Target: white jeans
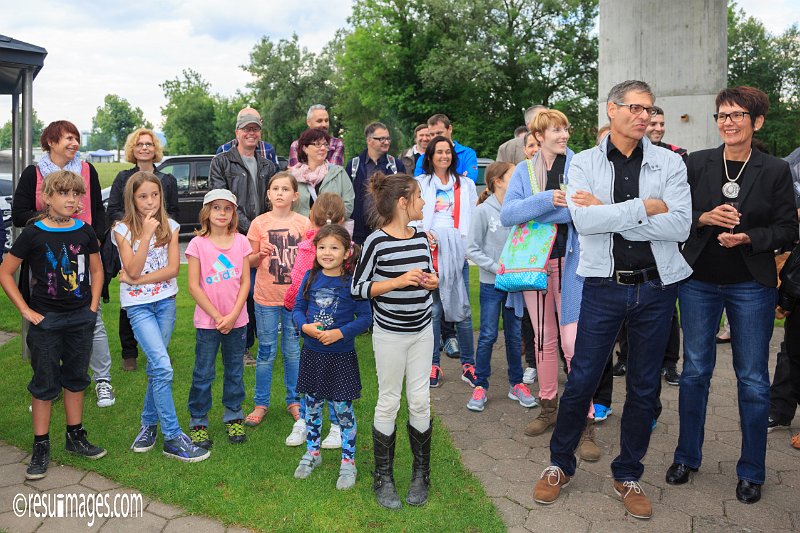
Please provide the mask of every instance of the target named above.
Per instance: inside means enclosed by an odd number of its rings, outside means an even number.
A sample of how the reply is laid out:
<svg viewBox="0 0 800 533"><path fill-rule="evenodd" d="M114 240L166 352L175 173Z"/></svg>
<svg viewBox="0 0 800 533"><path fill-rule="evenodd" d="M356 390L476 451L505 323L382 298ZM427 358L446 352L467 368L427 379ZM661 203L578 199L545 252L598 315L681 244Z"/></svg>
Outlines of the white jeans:
<svg viewBox="0 0 800 533"><path fill-rule="evenodd" d="M386 435L394 434L396 417L400 406L401 395L404 376L406 380L406 391L409 413L409 423L420 432L426 432L430 426L430 392L429 379L432 363L433 333L431 325L416 334L401 334L389 332L382 329L376 324L373 329L372 343L375 356L378 382L378 399L374 416L374 425L377 430Z"/></svg>

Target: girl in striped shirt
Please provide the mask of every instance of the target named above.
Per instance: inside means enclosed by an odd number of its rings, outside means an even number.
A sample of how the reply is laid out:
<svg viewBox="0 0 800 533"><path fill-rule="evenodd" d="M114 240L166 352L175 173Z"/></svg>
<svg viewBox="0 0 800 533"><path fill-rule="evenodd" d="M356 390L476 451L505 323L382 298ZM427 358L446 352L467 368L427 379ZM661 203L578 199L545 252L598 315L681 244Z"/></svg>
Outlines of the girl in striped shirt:
<svg viewBox="0 0 800 533"><path fill-rule="evenodd" d="M366 239L353 278L352 292L354 297L372 299L374 321L373 342L379 390L374 418L373 435L375 467L373 488L379 505L396 510L402 506L393 481L393 463L396 438L395 422L400 403L403 381L405 376L409 418L408 429L413 457L412 479L406 500L409 505L424 505L427 501L430 470L430 451L431 437L429 377L433 344L431 320L432 291L438 287L438 278L434 271L426 234L410 226L410 222L421 220L424 203L417 181L404 173L386 176L379 172L372 177L369 189L373 207L371 226L379 228Z"/></svg>

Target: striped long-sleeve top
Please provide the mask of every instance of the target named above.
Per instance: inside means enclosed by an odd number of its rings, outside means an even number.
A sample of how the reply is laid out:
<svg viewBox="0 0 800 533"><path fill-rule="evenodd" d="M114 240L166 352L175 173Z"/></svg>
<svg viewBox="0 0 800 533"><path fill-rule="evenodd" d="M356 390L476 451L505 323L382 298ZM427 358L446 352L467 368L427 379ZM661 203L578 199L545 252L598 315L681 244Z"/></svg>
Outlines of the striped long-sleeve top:
<svg viewBox="0 0 800 533"><path fill-rule="evenodd" d="M367 236L353 276L352 293L355 298L370 298L370 291L373 283L396 278L413 269L418 268L427 273L434 272L427 237L424 232L417 230L412 237L405 239L394 238L380 229ZM430 324L432 300L430 291L421 287L408 286L404 288L390 291L371 299L375 324L385 330L396 333L415 333L421 331Z"/></svg>

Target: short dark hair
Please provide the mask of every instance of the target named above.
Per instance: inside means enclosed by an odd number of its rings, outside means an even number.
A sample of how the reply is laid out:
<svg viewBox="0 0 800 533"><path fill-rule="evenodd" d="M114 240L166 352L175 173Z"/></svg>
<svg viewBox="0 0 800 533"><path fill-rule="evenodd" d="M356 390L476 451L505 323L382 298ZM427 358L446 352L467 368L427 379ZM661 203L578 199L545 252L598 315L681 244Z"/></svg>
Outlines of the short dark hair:
<svg viewBox="0 0 800 533"><path fill-rule="evenodd" d="M418 132L422 129L424 129L428 128L428 124L426 123L422 123L424 124L420 124L414 128L414 138L416 141L416 136Z"/></svg>
<svg viewBox="0 0 800 533"><path fill-rule="evenodd" d="M515 129L514 134L515 137L523 133L528 132L528 127L526 126L520 126Z"/></svg>
<svg viewBox="0 0 800 533"><path fill-rule="evenodd" d="M653 108L655 115L663 115L665 114L663 109L661 107L654 105Z"/></svg>
<svg viewBox="0 0 800 533"><path fill-rule="evenodd" d="M308 163L308 159L307 155L303 149L304 148L320 140L325 140L326 143L330 143L331 136L323 130L315 128L308 128L299 136L298 143L297 158L300 163Z"/></svg>
<svg viewBox="0 0 800 533"><path fill-rule="evenodd" d="M74 124L66 120L59 120L50 123L42 132L40 139L40 146L44 152L50 152L50 143L56 144L65 134L70 133L76 136L80 143L80 133Z"/></svg>
<svg viewBox="0 0 800 533"><path fill-rule="evenodd" d="M376 121L371 123L366 126L364 132L365 138L369 139L374 133L378 129L386 129L388 132L388 128L385 124Z"/></svg>
<svg viewBox="0 0 800 533"><path fill-rule="evenodd" d="M446 129L451 127L451 122L449 118L444 114L439 113L435 114L428 118L427 122L428 126L432 126L439 123L443 123Z"/></svg>
<svg viewBox="0 0 800 533"><path fill-rule="evenodd" d="M769 109L769 99L767 95L759 89L748 86L738 86L736 87L723 89L717 94L715 103L717 112L722 104L725 103L738 105L750 113L750 119L753 124L758 116L766 116Z"/></svg>

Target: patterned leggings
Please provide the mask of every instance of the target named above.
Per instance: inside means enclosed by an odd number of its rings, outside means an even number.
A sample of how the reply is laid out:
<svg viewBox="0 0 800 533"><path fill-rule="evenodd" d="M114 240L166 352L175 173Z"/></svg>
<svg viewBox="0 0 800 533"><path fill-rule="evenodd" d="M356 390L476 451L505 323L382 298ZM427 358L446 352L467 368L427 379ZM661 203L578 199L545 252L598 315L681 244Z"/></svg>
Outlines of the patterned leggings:
<svg viewBox="0 0 800 533"><path fill-rule="evenodd" d="M337 416L341 430L342 448L342 461L354 461L354 456L356 444L356 421L352 401L332 401L333 408ZM307 429L307 450L312 453L319 453L321 441L320 437L322 422L322 414L325 399L316 398L309 394L305 394L306 412L305 418Z"/></svg>

